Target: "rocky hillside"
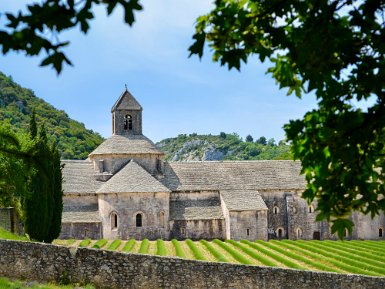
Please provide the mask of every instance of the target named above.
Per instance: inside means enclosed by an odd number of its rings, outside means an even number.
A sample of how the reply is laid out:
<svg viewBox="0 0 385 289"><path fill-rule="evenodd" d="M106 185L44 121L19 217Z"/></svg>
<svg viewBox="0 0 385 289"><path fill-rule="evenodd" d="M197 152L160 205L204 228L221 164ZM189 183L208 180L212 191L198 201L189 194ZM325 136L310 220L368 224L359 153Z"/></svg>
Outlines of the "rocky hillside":
<svg viewBox="0 0 385 289"><path fill-rule="evenodd" d="M57 142L62 158L69 159L83 159L87 158L88 154L104 140L99 134L85 128L84 124L71 119L64 111L56 109L51 105L34 95L33 91L22 87L16 83L9 77L0 72L0 121L7 120L19 131L27 131L29 122L29 117L33 109L35 109L37 121L39 125L44 123L51 140Z"/></svg>
<svg viewBox="0 0 385 289"><path fill-rule="evenodd" d="M166 159L172 161L201 161L224 160L253 160L276 159L291 159L290 146L283 142L275 143L274 139L267 141L263 136L254 142L251 136L247 136L247 141L243 141L237 134L227 134L222 132L220 135L199 135L195 134L185 135L180 135L175 138L169 138L161 141L156 144L160 150L166 153Z"/></svg>

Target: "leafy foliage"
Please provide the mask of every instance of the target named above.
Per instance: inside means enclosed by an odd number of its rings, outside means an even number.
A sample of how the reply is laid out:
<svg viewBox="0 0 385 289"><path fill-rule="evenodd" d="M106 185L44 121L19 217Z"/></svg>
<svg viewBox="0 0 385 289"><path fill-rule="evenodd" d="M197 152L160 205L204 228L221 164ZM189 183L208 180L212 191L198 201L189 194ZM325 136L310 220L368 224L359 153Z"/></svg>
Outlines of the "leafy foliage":
<svg viewBox="0 0 385 289"><path fill-rule="evenodd" d="M0 121L8 120L11 125L19 132L27 132L31 114L35 111L37 126L45 124L50 142L57 143L61 158L68 159L85 159L91 151L95 149L103 140L101 136L91 130L87 130L82 123L72 120L64 111L56 109L41 99L35 96L31 90L23 88L0 72ZM33 128L37 134L37 127Z"/></svg>
<svg viewBox="0 0 385 289"><path fill-rule="evenodd" d="M250 55L257 55L261 61L269 60L273 65L268 71L280 87L300 97L305 93L314 93L318 100L318 108L306 113L303 119L290 121L285 127L288 140L292 142L294 158L301 160L304 173L308 184L304 196L310 202L316 198L318 202L318 220L326 219L333 222L332 231L342 236L346 228L350 231L353 224L347 218L353 210L374 216L385 209L385 175L383 171L385 167L384 153L385 149L385 56L384 34L385 30L385 3L381 1L324 0L314 1L274 0L270 1L246 0L239 1L227 0L217 0L211 13L197 18L196 31L190 52L201 57L206 46L206 42L213 52L213 59L230 68L240 69L242 64L247 62ZM364 102L369 108L362 109L353 104L359 102Z"/></svg>
<svg viewBox="0 0 385 289"><path fill-rule="evenodd" d="M198 160L253 160L276 159L291 159L290 146L283 142L280 142L279 145L275 145L275 143L268 145L267 142L265 144L255 143L251 141L244 141L236 134L227 134L222 131L220 135L202 135L192 134L188 135L182 134L175 138L170 138L160 141L157 145L159 149L166 153L166 159L175 161Z"/></svg>
<svg viewBox="0 0 385 289"><path fill-rule="evenodd" d="M5 54L11 51L21 51L30 56L36 56L43 52L46 56L39 65L44 66L52 66L60 74L64 63L71 65L71 62L63 52L63 48L69 45L70 41L59 41L59 34L67 30L74 28L78 28L82 33L88 33L90 26L90 22L94 17L93 8L97 5L104 6L108 16L118 7L124 8L124 22L130 25L135 21L134 12L143 10L138 0L84 0L80 1L68 0L64 1L60 0L45 0L28 4L25 12L20 11L17 13L6 13L1 20L5 25L0 31L0 44L2 47L2 53Z"/></svg>

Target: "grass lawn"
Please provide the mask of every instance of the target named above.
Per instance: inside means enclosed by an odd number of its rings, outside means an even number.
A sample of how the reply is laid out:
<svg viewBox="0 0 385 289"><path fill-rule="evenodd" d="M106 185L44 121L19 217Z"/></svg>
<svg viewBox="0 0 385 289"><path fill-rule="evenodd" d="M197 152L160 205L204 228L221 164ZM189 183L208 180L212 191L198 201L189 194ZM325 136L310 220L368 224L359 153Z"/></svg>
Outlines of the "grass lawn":
<svg viewBox="0 0 385 289"><path fill-rule="evenodd" d="M12 280L5 278L0 278L0 289L71 289L75 288L79 289L83 288L84 289L94 289L94 287L90 285L84 286L86 287L81 287L74 285L62 285L46 284L42 284L35 282L26 281Z"/></svg>

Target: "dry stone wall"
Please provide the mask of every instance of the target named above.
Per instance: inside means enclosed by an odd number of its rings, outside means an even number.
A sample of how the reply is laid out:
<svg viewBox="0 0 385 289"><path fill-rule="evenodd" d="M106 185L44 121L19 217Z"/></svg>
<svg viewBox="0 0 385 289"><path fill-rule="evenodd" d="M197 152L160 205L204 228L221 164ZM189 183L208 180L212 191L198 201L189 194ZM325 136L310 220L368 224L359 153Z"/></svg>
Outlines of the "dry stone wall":
<svg viewBox="0 0 385 289"><path fill-rule="evenodd" d="M0 276L41 281L66 281L86 283L93 283L98 288L200 288L238 288L277 289L328 288L341 289L354 288L358 289L385 288L385 278L379 278L356 275L340 275L332 273L325 273L231 264L193 261L176 258L160 257L147 255L129 254L84 248L74 249L46 244L0 240Z"/></svg>

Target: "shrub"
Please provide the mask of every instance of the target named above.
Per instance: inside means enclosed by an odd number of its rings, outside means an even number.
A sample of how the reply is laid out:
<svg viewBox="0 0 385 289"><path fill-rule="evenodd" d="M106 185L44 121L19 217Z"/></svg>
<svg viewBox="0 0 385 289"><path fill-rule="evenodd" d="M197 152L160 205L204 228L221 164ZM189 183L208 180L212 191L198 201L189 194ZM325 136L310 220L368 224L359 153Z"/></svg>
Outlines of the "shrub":
<svg viewBox="0 0 385 289"><path fill-rule="evenodd" d="M167 249L166 249L164 241L160 239L159 238L156 242L157 248L156 255L163 256L167 256Z"/></svg>
<svg viewBox="0 0 385 289"><path fill-rule="evenodd" d="M149 246L150 244L148 239L143 239L145 240L142 240L140 248L138 253L143 254L147 254L148 252Z"/></svg>
<svg viewBox="0 0 385 289"><path fill-rule="evenodd" d="M186 239L186 243L192 252L196 260L206 260L203 255L194 242L190 239Z"/></svg>
<svg viewBox="0 0 385 289"><path fill-rule="evenodd" d="M225 250L235 259L242 264L253 264L239 252L235 250L225 243L217 239L216 238L213 242Z"/></svg>
<svg viewBox="0 0 385 289"><path fill-rule="evenodd" d="M200 241L207 249L216 259L217 261L222 262L229 262L226 258L213 247L210 243L205 240L200 240Z"/></svg>
<svg viewBox="0 0 385 289"><path fill-rule="evenodd" d="M251 257L255 259L264 265L274 267L275 267L279 265L275 262L270 260L259 253L259 252L249 248L245 246L238 242L236 242L232 240L228 240L225 242L227 242L238 248ZM240 241L243 242L245 242L245 240Z"/></svg>
<svg viewBox="0 0 385 289"><path fill-rule="evenodd" d="M120 246L121 242L121 240L119 239L114 240L110 245L109 245L107 249L110 250L115 250Z"/></svg>
<svg viewBox="0 0 385 289"><path fill-rule="evenodd" d="M79 247L88 247L90 245L91 241L91 239L85 239L81 241L79 245Z"/></svg>
<svg viewBox="0 0 385 289"><path fill-rule="evenodd" d="M181 258L186 258L186 256L180 244L176 239L172 239L171 241L174 246L176 253L177 256Z"/></svg>
<svg viewBox="0 0 385 289"><path fill-rule="evenodd" d="M122 250L124 252L132 252L132 248L133 249L136 242L136 240L134 239L129 239L131 240L127 241Z"/></svg>
<svg viewBox="0 0 385 289"><path fill-rule="evenodd" d="M101 239L97 241L92 247L93 248L99 249L103 247L107 244L108 241L105 239Z"/></svg>

